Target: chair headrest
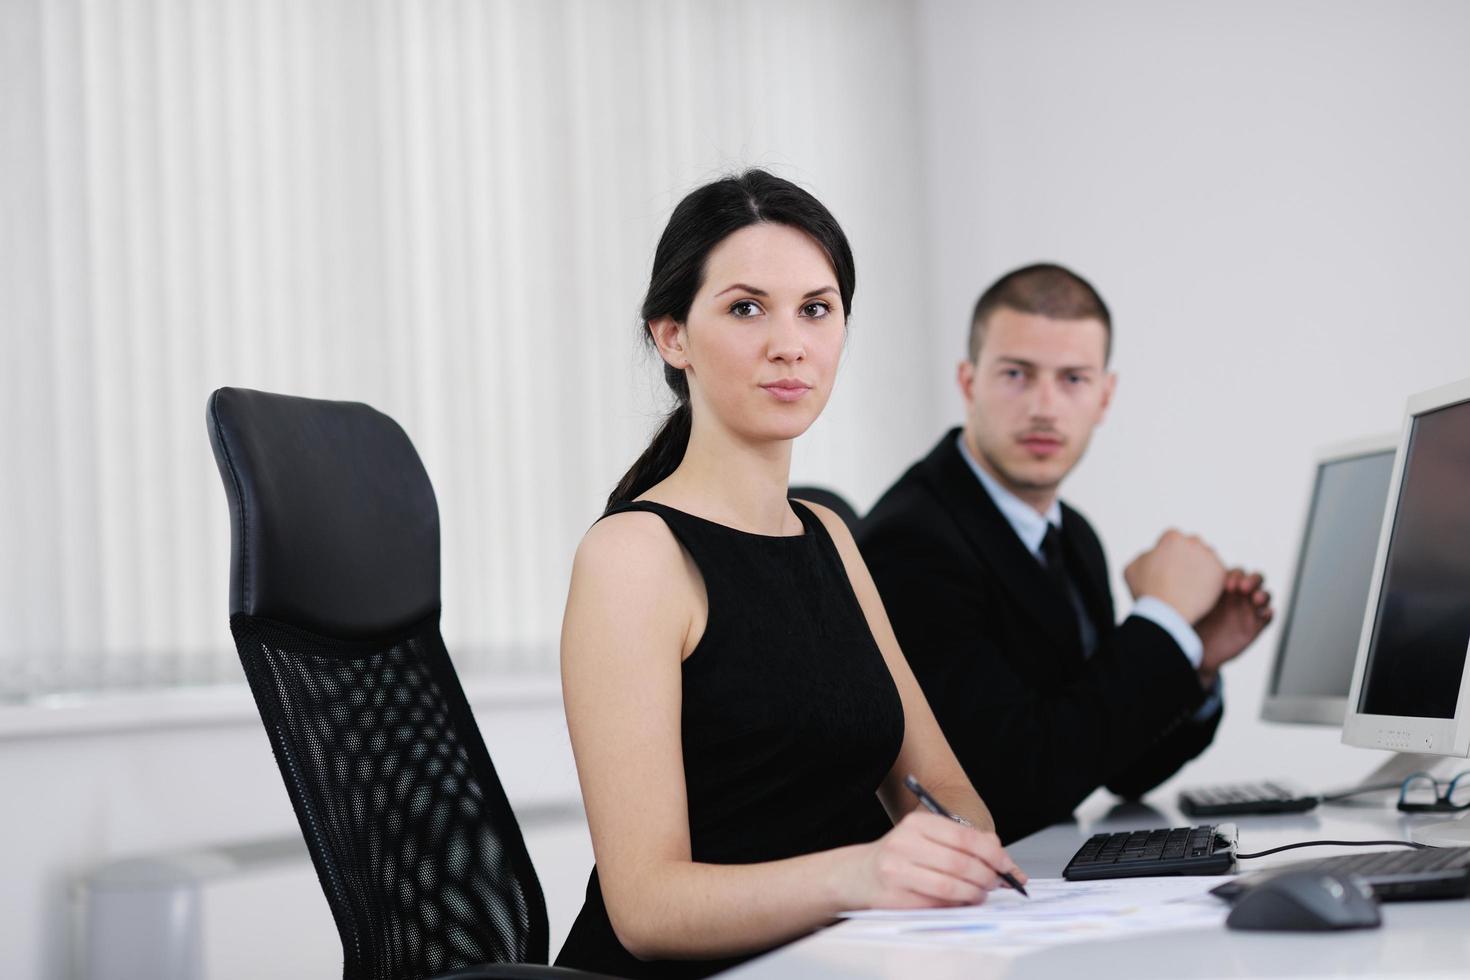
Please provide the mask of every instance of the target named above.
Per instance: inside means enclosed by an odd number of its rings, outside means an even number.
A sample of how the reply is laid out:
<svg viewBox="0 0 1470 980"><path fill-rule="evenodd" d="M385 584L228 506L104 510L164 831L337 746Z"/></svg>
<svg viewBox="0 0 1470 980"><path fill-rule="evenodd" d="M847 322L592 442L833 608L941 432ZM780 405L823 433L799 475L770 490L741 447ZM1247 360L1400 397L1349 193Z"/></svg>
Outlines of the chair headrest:
<svg viewBox="0 0 1470 980"><path fill-rule="evenodd" d="M440 604L440 551L437 503L428 476L407 435L394 420L364 404L304 398L223 387L211 395L206 412L209 435L229 503L232 532L230 612L273 619L326 635L354 638L390 633L435 612Z"/></svg>

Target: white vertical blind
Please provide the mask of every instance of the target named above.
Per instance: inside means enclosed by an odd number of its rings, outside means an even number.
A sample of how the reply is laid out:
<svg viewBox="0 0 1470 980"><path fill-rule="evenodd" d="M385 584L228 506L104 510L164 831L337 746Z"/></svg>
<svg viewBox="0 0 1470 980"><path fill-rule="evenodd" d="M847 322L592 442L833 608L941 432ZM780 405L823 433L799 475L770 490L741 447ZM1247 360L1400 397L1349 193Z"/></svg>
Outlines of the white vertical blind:
<svg viewBox="0 0 1470 980"><path fill-rule="evenodd" d="M664 410L660 374L638 344L636 313L657 235L674 202L697 183L748 165L765 165L810 187L843 219L858 255L859 287L845 375L828 414L798 450L796 478L832 484L865 505L932 438L918 174L913 15L907 4L810 0L723 3L419 0L0 0L0 378L4 459L0 506L0 692L236 678L226 627L227 515L202 423L206 395L221 384L368 402L399 419L416 443L439 493L444 534L445 634L462 668L550 669L574 546Z"/></svg>

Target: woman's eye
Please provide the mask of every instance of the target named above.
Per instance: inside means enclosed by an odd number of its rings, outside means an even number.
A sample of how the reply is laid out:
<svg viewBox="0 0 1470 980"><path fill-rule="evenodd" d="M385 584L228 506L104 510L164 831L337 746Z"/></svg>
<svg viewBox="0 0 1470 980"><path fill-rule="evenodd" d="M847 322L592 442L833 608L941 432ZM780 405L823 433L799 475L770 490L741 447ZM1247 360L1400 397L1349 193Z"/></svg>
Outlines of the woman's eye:
<svg viewBox="0 0 1470 980"><path fill-rule="evenodd" d="M806 317L813 318L821 318L826 316L831 313L831 308L828 303L820 301L815 301L809 303L802 307L801 314Z"/></svg>
<svg viewBox="0 0 1470 980"><path fill-rule="evenodd" d="M756 316L761 312L761 308L753 300L739 300L732 304L730 308L730 312L737 317L746 318Z"/></svg>

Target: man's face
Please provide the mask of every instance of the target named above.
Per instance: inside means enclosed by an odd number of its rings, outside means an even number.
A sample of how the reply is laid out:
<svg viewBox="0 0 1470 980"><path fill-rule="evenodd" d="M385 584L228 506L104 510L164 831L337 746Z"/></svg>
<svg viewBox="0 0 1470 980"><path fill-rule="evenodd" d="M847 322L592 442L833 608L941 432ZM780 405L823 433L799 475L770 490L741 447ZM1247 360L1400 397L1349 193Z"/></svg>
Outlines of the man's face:
<svg viewBox="0 0 1470 980"><path fill-rule="evenodd" d="M1098 319L1062 320L1000 308L990 315L976 363L962 362L957 376L966 404L965 439L979 462L1009 490L1039 509L1048 507L1061 481L1080 460L1111 399L1117 377L1106 370L1107 329Z"/></svg>

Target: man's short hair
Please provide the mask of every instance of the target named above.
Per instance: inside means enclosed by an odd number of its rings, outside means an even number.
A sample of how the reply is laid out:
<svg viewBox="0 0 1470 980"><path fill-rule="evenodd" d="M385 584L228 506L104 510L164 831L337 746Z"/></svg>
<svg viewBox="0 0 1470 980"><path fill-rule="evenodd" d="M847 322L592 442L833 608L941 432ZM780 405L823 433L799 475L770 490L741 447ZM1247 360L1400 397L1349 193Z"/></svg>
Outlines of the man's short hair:
<svg viewBox="0 0 1470 980"><path fill-rule="evenodd" d="M1038 263L1015 270L1001 277L981 295L974 308L968 343L969 361L977 362L989 318L995 310L1002 308L1059 320L1097 319L1105 328L1105 365L1110 357L1112 336L1110 312L1098 292L1082 277L1058 264Z"/></svg>

